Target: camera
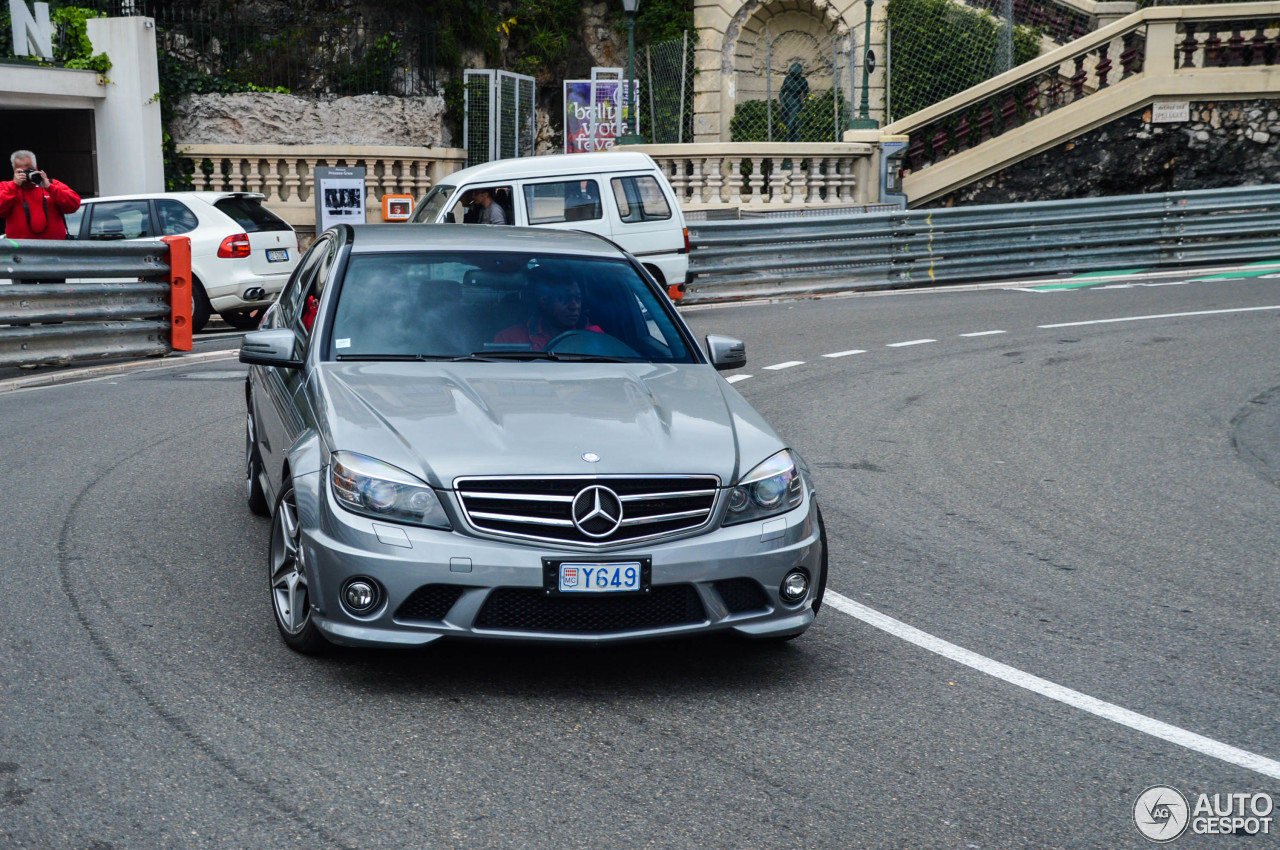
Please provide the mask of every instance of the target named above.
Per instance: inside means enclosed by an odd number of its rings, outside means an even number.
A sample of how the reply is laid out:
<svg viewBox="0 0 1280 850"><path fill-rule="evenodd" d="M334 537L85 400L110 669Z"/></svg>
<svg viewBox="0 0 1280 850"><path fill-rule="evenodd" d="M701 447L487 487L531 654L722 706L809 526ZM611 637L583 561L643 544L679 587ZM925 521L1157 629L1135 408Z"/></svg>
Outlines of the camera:
<svg viewBox="0 0 1280 850"><path fill-rule="evenodd" d="M38 186L42 184L43 178L41 174L35 169L25 169L23 173L26 175L28 181L30 181L33 185Z"/></svg>

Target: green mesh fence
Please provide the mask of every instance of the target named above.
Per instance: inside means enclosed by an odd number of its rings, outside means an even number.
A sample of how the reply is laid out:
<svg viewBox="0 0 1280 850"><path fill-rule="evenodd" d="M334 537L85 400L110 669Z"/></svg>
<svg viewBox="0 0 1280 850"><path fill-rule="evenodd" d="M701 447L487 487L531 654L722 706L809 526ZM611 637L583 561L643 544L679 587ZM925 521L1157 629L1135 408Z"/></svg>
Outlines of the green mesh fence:
<svg viewBox="0 0 1280 850"><path fill-rule="evenodd" d="M696 38L695 34L687 33L682 38L653 44L637 50L635 71L639 84L640 131L647 141L657 144L678 144L692 141L692 112L694 80L693 54Z"/></svg>

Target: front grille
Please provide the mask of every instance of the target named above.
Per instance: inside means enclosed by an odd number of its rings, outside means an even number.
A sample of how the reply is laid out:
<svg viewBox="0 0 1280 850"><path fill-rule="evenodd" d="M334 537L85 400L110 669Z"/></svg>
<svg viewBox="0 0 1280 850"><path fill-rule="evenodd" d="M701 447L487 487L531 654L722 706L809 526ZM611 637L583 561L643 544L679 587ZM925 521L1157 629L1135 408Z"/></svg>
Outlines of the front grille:
<svg viewBox="0 0 1280 850"><path fill-rule="evenodd" d="M753 579L745 578L737 578L714 583L714 587L724 602L726 607L730 614L736 614L758 610L767 610L769 606L768 599L760 584Z"/></svg>
<svg viewBox="0 0 1280 850"><path fill-rule="evenodd" d="M443 584L429 584L418 588L401 604L394 615L394 619L405 621L442 621L467 588L463 586Z"/></svg>
<svg viewBox="0 0 1280 850"><path fill-rule="evenodd" d="M598 546L662 537L697 529L710 523L720 482L712 476L626 477L574 477L542 478L459 478L455 483L460 502L470 524L482 531L534 540ZM594 492L582 493L592 487L607 488L599 493L606 516L582 519L596 505ZM581 494L579 518L575 523L575 501Z"/></svg>
<svg viewBox="0 0 1280 850"><path fill-rule="evenodd" d="M481 629L524 632L603 633L636 631L701 623L706 619L705 611L695 588L691 584L655 586L648 594L632 596L549 596L539 588L498 588L491 592L475 621L474 628Z"/></svg>

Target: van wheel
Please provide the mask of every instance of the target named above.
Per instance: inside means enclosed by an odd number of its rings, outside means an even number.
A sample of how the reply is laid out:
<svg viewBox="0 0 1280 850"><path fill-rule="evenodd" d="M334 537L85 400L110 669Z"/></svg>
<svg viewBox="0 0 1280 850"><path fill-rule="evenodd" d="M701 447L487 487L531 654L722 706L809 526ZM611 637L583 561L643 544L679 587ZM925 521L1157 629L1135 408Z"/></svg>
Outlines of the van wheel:
<svg viewBox="0 0 1280 850"><path fill-rule="evenodd" d="M212 313L211 304L201 282L193 276L192 287L192 332L198 332L204 329L208 322Z"/></svg>

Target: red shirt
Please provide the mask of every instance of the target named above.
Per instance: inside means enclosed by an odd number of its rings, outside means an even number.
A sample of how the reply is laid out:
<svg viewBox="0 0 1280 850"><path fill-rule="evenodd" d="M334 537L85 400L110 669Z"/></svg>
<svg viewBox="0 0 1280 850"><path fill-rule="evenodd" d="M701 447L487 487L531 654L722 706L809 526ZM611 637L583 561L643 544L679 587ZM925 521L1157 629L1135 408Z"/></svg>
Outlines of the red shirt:
<svg viewBox="0 0 1280 850"><path fill-rule="evenodd" d="M526 323L518 324L501 331L495 336L494 342L502 344L528 344L533 351L544 351L547 344L552 339L552 335L545 332L542 327L541 318L536 320L531 319ZM603 329L595 325L586 325L582 330L598 333L603 333Z"/></svg>
<svg viewBox="0 0 1280 850"><path fill-rule="evenodd" d="M0 182L0 216L4 217L6 239L34 239L61 240L66 238L67 232L64 216L79 209L81 201L79 195L60 181L50 180L48 186L34 186L29 183L20 188L14 181Z"/></svg>

